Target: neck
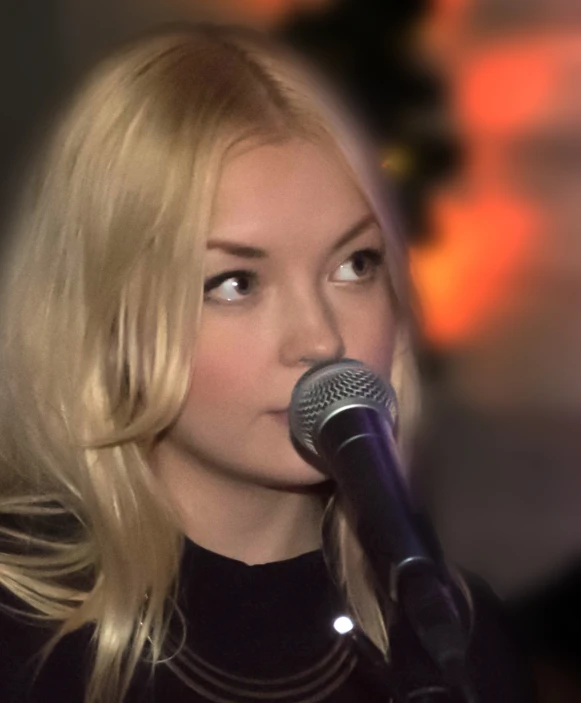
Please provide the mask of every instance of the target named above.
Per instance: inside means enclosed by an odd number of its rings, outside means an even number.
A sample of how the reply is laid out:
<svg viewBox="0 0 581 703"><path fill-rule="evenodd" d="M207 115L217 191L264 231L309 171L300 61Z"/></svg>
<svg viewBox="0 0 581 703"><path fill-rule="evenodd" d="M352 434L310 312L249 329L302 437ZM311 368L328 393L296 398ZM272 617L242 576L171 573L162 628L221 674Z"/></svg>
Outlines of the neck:
<svg viewBox="0 0 581 703"><path fill-rule="evenodd" d="M267 563L289 559L319 548L321 544L320 528L324 509L323 500L318 490L274 488L212 468L206 467L189 455L181 454L175 447L161 444L155 451L153 459L154 471L175 510L181 528L187 537L206 549L250 565Z"/></svg>

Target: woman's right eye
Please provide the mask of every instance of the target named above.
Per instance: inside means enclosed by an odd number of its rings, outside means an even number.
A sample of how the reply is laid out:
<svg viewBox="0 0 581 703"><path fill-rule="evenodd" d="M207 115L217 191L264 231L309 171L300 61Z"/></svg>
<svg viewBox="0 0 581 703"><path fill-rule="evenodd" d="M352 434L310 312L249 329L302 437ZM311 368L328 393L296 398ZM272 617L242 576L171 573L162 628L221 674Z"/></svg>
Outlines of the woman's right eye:
<svg viewBox="0 0 581 703"><path fill-rule="evenodd" d="M255 289L257 282L257 276L253 271L229 271L212 277L205 282L204 287L204 297L206 301L226 303L234 303L248 297Z"/></svg>

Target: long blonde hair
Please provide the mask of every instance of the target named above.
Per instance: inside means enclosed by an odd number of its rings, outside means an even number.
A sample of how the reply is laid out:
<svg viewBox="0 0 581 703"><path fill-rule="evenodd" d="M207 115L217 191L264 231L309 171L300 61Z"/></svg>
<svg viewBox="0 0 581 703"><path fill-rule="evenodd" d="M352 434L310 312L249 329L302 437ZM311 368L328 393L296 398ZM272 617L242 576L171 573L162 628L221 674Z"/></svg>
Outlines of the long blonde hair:
<svg viewBox="0 0 581 703"><path fill-rule="evenodd" d="M220 169L234 145L245 139L280 140L296 135L332 146L350 169L384 227L399 327L399 343L392 374L404 427L414 412L415 392L412 356L407 347L408 304L404 252L359 142L307 71L262 38L241 30L202 27L165 30L139 40L101 64L62 116L38 166L14 225L13 242L2 280L0 370L0 583L15 594L39 616L58 624L52 642L88 623L94 628L94 664L87 688L86 703L121 701L146 648L154 663L160 658L181 556L182 535L148 468L147 455L157 436L176 419L188 388L192 352L203 298L203 256ZM373 641L386 650L387 637L361 550L337 505L331 516L338 560L336 570L346 589L353 614Z"/></svg>

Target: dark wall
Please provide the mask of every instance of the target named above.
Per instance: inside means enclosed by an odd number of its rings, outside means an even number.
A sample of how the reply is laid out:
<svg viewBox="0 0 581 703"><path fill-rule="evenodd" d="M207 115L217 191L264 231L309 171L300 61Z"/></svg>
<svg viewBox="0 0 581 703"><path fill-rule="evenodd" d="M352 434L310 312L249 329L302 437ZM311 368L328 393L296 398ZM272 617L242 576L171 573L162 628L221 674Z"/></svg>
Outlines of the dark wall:
<svg viewBox="0 0 581 703"><path fill-rule="evenodd" d="M0 16L0 83L1 87L0 110L0 208L3 213L10 201L17 181L18 166L34 133L41 129L53 104L62 87L64 74L64 66L59 37L58 7L56 0L6 0Z"/></svg>

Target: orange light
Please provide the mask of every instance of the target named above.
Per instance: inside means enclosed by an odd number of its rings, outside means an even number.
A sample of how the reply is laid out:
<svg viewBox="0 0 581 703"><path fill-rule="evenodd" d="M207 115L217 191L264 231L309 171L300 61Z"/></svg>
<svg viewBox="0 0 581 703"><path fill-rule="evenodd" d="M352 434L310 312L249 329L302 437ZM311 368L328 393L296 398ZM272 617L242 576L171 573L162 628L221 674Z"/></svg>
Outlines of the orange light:
<svg viewBox="0 0 581 703"><path fill-rule="evenodd" d="M510 288L513 273L519 268L520 261L525 259L537 228L537 214L530 208L497 194L489 193L476 202L464 204L451 199L440 199L434 203L434 218L437 231L441 232L441 237L433 246L416 248L412 252L412 270L422 305L426 335L434 344L447 345L462 341L474 334L496 309L502 309L503 299Z"/></svg>
<svg viewBox="0 0 581 703"><path fill-rule="evenodd" d="M510 46L502 45L495 48L488 48L483 56L470 59L464 68L459 71L452 92L454 109L464 127L470 132L505 132L521 129L530 116L538 113L549 96L558 74L557 58L548 51L546 46L520 46L516 43Z"/></svg>

